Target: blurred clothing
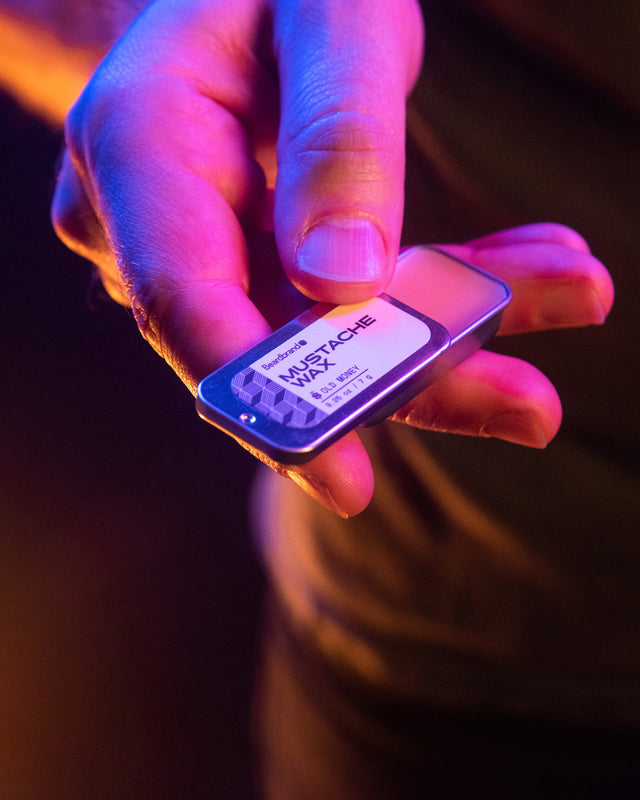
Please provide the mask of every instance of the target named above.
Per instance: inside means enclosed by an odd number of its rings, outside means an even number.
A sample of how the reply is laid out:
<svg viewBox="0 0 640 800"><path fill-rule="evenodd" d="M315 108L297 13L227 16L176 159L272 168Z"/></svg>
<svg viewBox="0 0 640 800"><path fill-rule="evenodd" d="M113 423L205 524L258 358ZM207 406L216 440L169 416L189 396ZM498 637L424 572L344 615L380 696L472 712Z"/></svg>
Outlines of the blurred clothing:
<svg viewBox="0 0 640 800"><path fill-rule="evenodd" d="M444 708L528 716L563 723L640 726L640 617L637 606L640 557L639 355L636 340L640 148L639 58L640 12L636 3L471 2L424 2L427 31L426 63L410 104L405 242L461 240L495 229L541 220L560 221L579 230L612 273L617 292L613 313L603 328L554 331L495 341L491 347L530 360L553 380L564 403L565 418L558 438L542 453L502 442L420 432L389 423L364 432L374 462L377 490L367 512L345 523L314 505L294 487L274 477L260 494L260 544L275 586L301 638L352 679L400 701L416 700Z"/></svg>
<svg viewBox="0 0 640 800"><path fill-rule="evenodd" d="M640 790L638 763L640 733L626 729L607 730L585 725L551 724L511 715L438 707L413 700L395 700L359 682L354 682L346 672L335 668L291 628L286 612L275 604L271 608L259 694L261 753L259 767L265 798L283 800L457 800L541 800L560 800L613 797L617 800L635 800Z"/></svg>

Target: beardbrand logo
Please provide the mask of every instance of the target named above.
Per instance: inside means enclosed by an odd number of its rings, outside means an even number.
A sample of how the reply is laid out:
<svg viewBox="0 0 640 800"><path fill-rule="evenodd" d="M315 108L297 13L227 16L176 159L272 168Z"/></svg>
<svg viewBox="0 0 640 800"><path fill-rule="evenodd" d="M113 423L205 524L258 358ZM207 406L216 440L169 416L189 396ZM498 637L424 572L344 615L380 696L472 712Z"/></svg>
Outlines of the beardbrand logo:
<svg viewBox="0 0 640 800"><path fill-rule="evenodd" d="M262 369L267 370L267 371L282 361L288 358L292 354L303 347L307 344L306 340L301 339L290 347L286 351L277 354L277 356L271 361L261 365Z"/></svg>

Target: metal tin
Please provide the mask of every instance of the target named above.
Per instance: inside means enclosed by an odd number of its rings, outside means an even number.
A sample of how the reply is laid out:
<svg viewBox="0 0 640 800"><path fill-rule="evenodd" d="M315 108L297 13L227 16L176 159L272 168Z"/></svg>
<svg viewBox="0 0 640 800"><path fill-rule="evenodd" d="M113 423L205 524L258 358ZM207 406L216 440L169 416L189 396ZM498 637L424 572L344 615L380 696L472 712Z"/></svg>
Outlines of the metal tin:
<svg viewBox="0 0 640 800"><path fill-rule="evenodd" d="M201 417L279 462L292 464L305 462L355 427L383 420L487 340L496 331L502 310L510 298L510 290L501 280L435 249L423 247L406 251L399 259L397 276L390 287L402 300L384 293L364 303L346 306L315 305L259 344L204 379L198 387L196 406ZM433 309L444 316L452 331L422 310L430 301ZM438 280L440 285L451 282L445 293L429 290L429 283ZM420 301L419 309L402 302L407 295Z"/></svg>

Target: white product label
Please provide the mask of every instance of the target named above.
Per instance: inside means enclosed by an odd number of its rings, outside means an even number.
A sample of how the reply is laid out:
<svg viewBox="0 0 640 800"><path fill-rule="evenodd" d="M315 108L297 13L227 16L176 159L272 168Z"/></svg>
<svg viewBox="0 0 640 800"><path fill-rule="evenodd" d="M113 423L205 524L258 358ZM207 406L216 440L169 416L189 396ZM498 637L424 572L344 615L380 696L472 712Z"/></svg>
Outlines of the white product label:
<svg viewBox="0 0 640 800"><path fill-rule="evenodd" d="M252 364L250 368L284 389L327 414L352 398L429 342L432 333L426 323L396 306L380 298L375 298L364 303L336 308Z"/></svg>

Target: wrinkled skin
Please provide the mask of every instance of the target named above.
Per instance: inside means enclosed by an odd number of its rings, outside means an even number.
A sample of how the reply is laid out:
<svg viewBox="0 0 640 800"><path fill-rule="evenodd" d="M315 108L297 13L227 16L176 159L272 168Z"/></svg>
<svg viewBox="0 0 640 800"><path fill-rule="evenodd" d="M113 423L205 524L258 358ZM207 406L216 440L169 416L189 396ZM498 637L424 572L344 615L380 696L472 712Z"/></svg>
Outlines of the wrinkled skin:
<svg viewBox="0 0 640 800"><path fill-rule="evenodd" d="M205 375L260 340L299 309L300 293L317 300L342 303L366 299L386 288L392 293L403 208L405 101L421 66L423 30L419 8L412 0L352 2L287 0L156 0L111 50L67 118L65 153L52 210L55 229L68 246L94 262L111 297L131 307L143 335L192 390ZM612 280L577 233L556 224L540 224L506 231L447 248L506 279L515 296L503 319L500 334L603 322L613 302ZM541 448L555 435L561 420L560 400L550 382L530 364L481 350L394 415L397 420L419 427L499 438ZM345 516L360 512L373 494L372 468L356 433L352 433L309 463L295 468L271 463L328 508ZM274 231L279 258L275 254L269 229Z"/></svg>

